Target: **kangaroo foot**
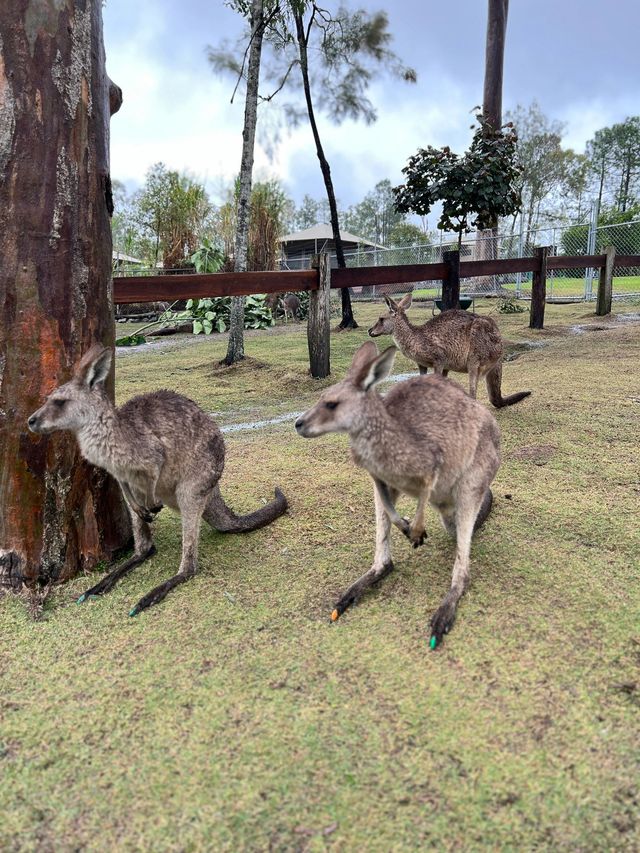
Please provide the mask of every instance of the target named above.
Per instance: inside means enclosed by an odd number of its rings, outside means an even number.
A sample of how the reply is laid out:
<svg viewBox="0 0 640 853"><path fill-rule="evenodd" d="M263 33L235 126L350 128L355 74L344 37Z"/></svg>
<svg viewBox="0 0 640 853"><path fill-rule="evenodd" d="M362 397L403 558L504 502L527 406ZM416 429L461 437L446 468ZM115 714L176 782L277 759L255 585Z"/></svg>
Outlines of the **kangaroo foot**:
<svg viewBox="0 0 640 853"><path fill-rule="evenodd" d="M445 600L431 618L430 623L431 630L430 647L433 649L440 645L445 634L449 633L455 621L456 613L456 602L453 602Z"/></svg>
<svg viewBox="0 0 640 853"><path fill-rule="evenodd" d="M137 615L142 611L162 601L171 590L178 585L187 581L193 577L196 572L179 573L156 587L144 596L139 601L129 612L129 616L133 617Z"/></svg>
<svg viewBox="0 0 640 853"><path fill-rule="evenodd" d="M392 562L390 561L379 570L371 569L360 578L353 584L347 590L336 604L331 616L332 621L336 621L350 606L357 604L364 591L378 582L392 571L394 567Z"/></svg>
<svg viewBox="0 0 640 853"><path fill-rule="evenodd" d="M423 545L427 537L426 529L422 528L416 530L412 526L410 520L405 517L403 517L398 524L398 528L411 543L414 549L416 549Z"/></svg>
<svg viewBox="0 0 640 853"><path fill-rule="evenodd" d="M163 508L163 504L158 504L151 507L136 507L135 512L141 520L147 523L151 523L154 521L157 514Z"/></svg>
<svg viewBox="0 0 640 853"><path fill-rule="evenodd" d="M79 604L91 597L102 595L110 591L121 578L156 553L155 545L152 544L145 553L133 556L116 568L78 598L77 603Z"/></svg>

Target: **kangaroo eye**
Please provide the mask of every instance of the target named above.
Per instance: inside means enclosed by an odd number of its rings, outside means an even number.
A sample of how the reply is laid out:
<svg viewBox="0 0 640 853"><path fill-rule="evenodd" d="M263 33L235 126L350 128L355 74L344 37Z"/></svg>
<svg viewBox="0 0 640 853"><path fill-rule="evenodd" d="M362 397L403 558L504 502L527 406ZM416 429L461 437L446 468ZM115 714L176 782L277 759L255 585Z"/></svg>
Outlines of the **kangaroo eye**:
<svg viewBox="0 0 640 853"><path fill-rule="evenodd" d="M58 409L62 409L68 401L65 399L55 399L52 402Z"/></svg>
<svg viewBox="0 0 640 853"><path fill-rule="evenodd" d="M338 407L339 403L336 401L328 401L330 402L325 402L325 408L329 410L334 410Z"/></svg>

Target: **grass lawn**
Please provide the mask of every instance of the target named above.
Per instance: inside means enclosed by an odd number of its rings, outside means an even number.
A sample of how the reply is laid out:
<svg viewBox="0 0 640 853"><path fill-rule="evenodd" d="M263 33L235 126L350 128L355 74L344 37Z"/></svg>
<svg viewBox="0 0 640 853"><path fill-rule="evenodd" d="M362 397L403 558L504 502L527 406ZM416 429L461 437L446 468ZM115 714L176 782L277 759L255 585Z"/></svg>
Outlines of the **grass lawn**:
<svg viewBox="0 0 640 853"><path fill-rule="evenodd" d="M533 397L496 414L503 434L503 461L495 483L494 511L472 547L472 579L452 632L437 652L428 651L428 619L449 585L455 547L429 514L429 541L417 552L394 531L395 572L334 625L328 618L337 595L370 564L375 539L369 475L351 465L346 437L297 438L290 421L258 430L227 433L228 458L222 492L237 512L255 508L279 483L290 497L291 513L264 529L240 538L202 531L199 576L137 619L128 618L129 608L150 588L176 570L180 551L180 520L165 509L156 523L157 554L102 599L78 606L75 600L95 579L82 577L52 592L40 620L33 622L22 599L6 595L0 602L4 652L0 660L0 849L9 851L136 850L174 851L637 850L640 845L640 560L638 447L640 443L640 325L593 317L591 305L547 306L547 329L536 334L527 328L528 314L496 316L509 341L544 343L504 365L504 393L530 388ZM303 410L327 383L308 378L305 328L291 327L246 336L247 362L225 371L216 364L226 350L225 339L165 339L139 352L118 353L118 398L165 386L189 394L226 425ZM381 307L356 305L359 331L332 335L332 368L339 379ZM409 313L416 320L432 316L420 305ZM608 326L571 334L574 325ZM412 369L399 357L395 372ZM640 311L629 302L616 311Z"/></svg>

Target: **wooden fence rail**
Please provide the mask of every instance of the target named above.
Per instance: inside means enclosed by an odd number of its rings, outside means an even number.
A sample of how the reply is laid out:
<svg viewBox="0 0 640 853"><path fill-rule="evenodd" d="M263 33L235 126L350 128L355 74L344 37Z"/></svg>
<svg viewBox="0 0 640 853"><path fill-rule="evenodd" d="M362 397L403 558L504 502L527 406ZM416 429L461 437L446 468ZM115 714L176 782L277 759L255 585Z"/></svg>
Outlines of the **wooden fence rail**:
<svg viewBox="0 0 640 853"><path fill-rule="evenodd" d="M312 375L321 378L329 374L329 346L328 289L391 284L405 284L437 280L442 281L443 302L454 307L458 306L457 281L464 278L527 272L534 273L535 286L532 292L531 316L537 329L543 327L547 271L592 268L600 270L596 313L603 316L611 311L612 279L615 268L640 268L640 255L617 255L612 246L604 254L573 256L553 256L539 249L535 257L460 262L456 253L449 253L444 263L330 269L327 260L316 257L312 269L295 271L139 276L114 277L114 300L115 304L264 293L284 293L294 291L307 291L323 294L315 297L308 332L311 369Z"/></svg>

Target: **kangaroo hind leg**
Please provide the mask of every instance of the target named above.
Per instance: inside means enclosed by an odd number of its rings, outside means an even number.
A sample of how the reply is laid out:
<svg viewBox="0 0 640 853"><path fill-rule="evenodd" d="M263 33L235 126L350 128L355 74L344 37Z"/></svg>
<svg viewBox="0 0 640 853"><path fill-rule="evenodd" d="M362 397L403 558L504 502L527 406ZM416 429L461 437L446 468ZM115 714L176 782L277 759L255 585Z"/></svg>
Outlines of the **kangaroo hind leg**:
<svg viewBox="0 0 640 853"><path fill-rule="evenodd" d="M208 498L208 493L202 494L202 483L192 484L181 484L176 491L176 499L181 513L182 529L182 553L180 565L177 573L157 586L144 596L130 611L130 616L136 616L142 611L162 601L171 590L192 578L197 571L198 544L203 512Z"/></svg>
<svg viewBox="0 0 640 853"><path fill-rule="evenodd" d="M115 568L98 582L79 597L78 603L82 603L89 598L105 594L111 590L120 579L151 557L157 552L152 540L151 529L147 521L143 520L134 509L130 506L130 514L134 536L134 554L128 559Z"/></svg>
<svg viewBox="0 0 640 853"><path fill-rule="evenodd" d="M391 522L376 482L374 494L376 525L376 543L374 560L371 568L349 587L336 604L331 617L333 621L337 620L349 607L357 603L362 595L367 589L376 584L391 572L394 567L391 557L390 542ZM397 498L398 492L390 487L386 487L388 497L392 504Z"/></svg>

